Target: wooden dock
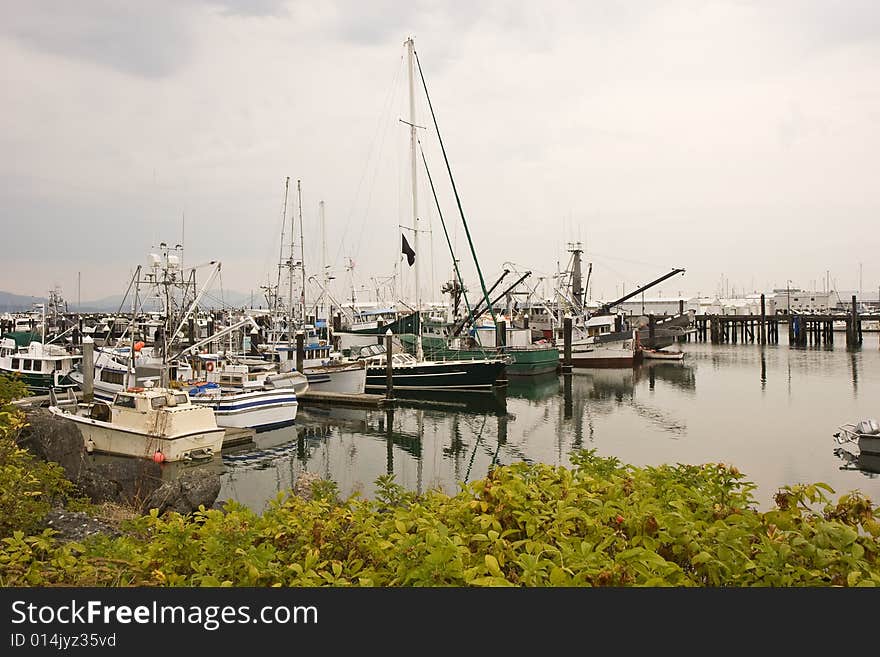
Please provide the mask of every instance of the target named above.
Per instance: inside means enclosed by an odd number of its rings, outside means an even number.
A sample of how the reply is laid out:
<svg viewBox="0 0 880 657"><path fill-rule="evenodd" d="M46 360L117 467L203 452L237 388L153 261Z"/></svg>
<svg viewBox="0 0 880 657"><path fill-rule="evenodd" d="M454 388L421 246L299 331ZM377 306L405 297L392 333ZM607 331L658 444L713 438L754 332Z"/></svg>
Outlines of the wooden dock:
<svg viewBox="0 0 880 657"><path fill-rule="evenodd" d="M255 428L239 428L227 427L225 433L221 449L225 449L246 444L252 443L256 434Z"/></svg>
<svg viewBox="0 0 880 657"><path fill-rule="evenodd" d="M306 405L330 405L364 407L369 407L378 408L386 403L386 399L384 395L365 393L358 394L340 393L308 390L304 393L297 396L297 401Z"/></svg>
<svg viewBox="0 0 880 657"><path fill-rule="evenodd" d="M696 331L692 334L695 341L717 344L755 343L764 344L779 344L779 324L786 324L788 329L788 344L793 346L834 345L834 324L842 322L845 326L846 347L860 347L863 343L862 321L876 320L876 316L868 315L861 315L857 312L856 297L852 297L851 308L847 313L827 314L790 313L766 315L764 295L761 295L761 313L757 315L698 315L694 317L694 327ZM690 341L690 333L686 339Z"/></svg>

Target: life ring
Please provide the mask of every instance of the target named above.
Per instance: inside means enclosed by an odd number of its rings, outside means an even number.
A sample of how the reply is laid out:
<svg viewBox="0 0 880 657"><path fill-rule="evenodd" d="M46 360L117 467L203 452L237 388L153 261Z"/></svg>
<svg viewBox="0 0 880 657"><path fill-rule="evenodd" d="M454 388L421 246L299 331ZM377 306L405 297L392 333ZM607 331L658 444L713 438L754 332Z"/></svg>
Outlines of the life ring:
<svg viewBox="0 0 880 657"><path fill-rule="evenodd" d="M207 361L205 367L206 371L211 373L214 369L214 362L212 361Z"/></svg>
<svg viewBox="0 0 880 657"><path fill-rule="evenodd" d="M141 387L129 387L126 392L143 392L145 388Z"/></svg>

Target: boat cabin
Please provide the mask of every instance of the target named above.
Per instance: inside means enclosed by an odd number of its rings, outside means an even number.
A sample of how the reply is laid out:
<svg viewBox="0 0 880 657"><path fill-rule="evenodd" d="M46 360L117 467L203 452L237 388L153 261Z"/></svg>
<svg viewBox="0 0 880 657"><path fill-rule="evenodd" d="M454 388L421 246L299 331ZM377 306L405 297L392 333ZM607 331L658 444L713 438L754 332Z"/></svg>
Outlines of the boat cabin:
<svg viewBox="0 0 880 657"><path fill-rule="evenodd" d="M192 406L188 393L184 391L163 389L142 389L134 388L116 394L113 401L113 408L130 409L143 412L182 406Z"/></svg>
<svg viewBox="0 0 880 657"><path fill-rule="evenodd" d="M376 344L367 346L361 348L359 358L365 361L369 367L386 367L386 351L384 346ZM392 365L395 367L409 365L414 365L418 363L417 359L412 355L404 352L392 353Z"/></svg>

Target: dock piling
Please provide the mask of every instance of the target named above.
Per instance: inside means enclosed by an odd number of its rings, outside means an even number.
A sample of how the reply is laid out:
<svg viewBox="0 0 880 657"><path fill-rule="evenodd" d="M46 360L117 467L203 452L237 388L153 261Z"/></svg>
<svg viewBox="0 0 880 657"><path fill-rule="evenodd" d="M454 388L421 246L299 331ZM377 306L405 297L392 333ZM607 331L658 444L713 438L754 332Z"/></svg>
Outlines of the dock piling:
<svg viewBox="0 0 880 657"><path fill-rule="evenodd" d="M386 390L385 397L386 401L390 401L394 399L393 392L393 368L392 357L393 353L392 346L392 332L390 328L385 331L386 364Z"/></svg>

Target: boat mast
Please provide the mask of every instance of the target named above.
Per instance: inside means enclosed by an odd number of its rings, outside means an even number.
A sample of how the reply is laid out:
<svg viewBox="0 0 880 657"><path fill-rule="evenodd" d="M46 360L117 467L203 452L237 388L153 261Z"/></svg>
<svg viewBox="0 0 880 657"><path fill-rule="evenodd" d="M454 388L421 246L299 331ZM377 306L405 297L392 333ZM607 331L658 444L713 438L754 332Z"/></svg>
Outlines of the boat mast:
<svg viewBox="0 0 880 657"><path fill-rule="evenodd" d="M294 264L293 254L295 246L294 239L295 232L293 219L292 217L291 224L289 250L289 256L287 262L289 279L288 298L287 332L288 340L288 348L292 351L294 338L293 333L293 294ZM292 352L288 351L288 358Z"/></svg>
<svg viewBox="0 0 880 657"><path fill-rule="evenodd" d="M285 178L284 196L282 214L282 221L277 281L274 293L271 298L273 303L272 324L272 335L271 339L274 344L278 339L277 331L279 319L278 314L279 308L281 272L283 264L284 232L286 221L286 211L290 176Z"/></svg>
<svg viewBox="0 0 880 657"><path fill-rule="evenodd" d="M301 186L301 182L298 178L297 183L298 205L298 215L300 226L300 264L302 275L302 285L300 299L301 321L304 325L306 318L305 309L306 279L306 274L304 264L304 245L302 211Z"/></svg>
<svg viewBox="0 0 880 657"><path fill-rule="evenodd" d="M413 249L416 253L415 272L416 312L418 323L418 329L416 341L416 356L417 360L423 360L423 351L421 337L421 301L419 272L421 257L418 241L419 237L417 191L417 171L416 148L417 144L414 87L414 42L411 36L406 40L409 89L409 116L410 138L411 170L412 201L413 239Z"/></svg>
<svg viewBox="0 0 880 657"><path fill-rule="evenodd" d="M326 230L324 210L324 202L322 199L319 203L319 213L321 228L322 252L322 278L324 289L322 292L322 297L321 310L324 311L324 302L323 300L329 281L327 261L326 250ZM329 320L329 312L325 317ZM316 316L317 314L317 307L316 309Z"/></svg>

